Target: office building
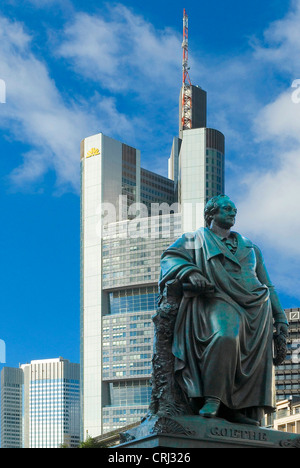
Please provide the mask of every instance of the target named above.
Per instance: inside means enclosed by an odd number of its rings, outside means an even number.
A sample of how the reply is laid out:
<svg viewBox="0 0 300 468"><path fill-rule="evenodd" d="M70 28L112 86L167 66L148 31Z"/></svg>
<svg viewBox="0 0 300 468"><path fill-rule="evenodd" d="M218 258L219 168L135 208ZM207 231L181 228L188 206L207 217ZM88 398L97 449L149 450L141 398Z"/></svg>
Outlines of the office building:
<svg viewBox="0 0 300 468"><path fill-rule="evenodd" d="M292 397L285 400L281 400L277 402L276 407L276 416L273 422L273 428L280 431L300 434L300 397Z"/></svg>
<svg viewBox="0 0 300 468"><path fill-rule="evenodd" d="M1 372L1 448L18 448L22 447L23 443L22 418L23 406L23 373L21 369L15 368L4 367Z"/></svg>
<svg viewBox="0 0 300 468"><path fill-rule="evenodd" d="M157 277L161 252L180 231L179 213L170 216L170 210L177 211L174 195L174 181L141 168L139 151L101 134L84 139L81 150L82 185L81 208L81 349L83 437L87 435L96 436L113 429L144 413L148 403L151 389L149 379L151 373L152 331L151 317L156 309ZM168 211L160 216L159 207ZM156 216L149 217L151 207Z"/></svg>
<svg viewBox="0 0 300 468"><path fill-rule="evenodd" d="M288 400L295 397L300 397L300 308L291 308L285 310L289 323L289 328L288 351L285 361L279 366L275 368L276 400Z"/></svg>
<svg viewBox="0 0 300 468"><path fill-rule="evenodd" d="M203 225L203 213L206 202L215 195L225 193L225 139L223 134L215 129L206 127L206 115L207 97L206 93L202 88L191 85L192 105L190 119L190 128L184 127L182 117L182 106L180 103L179 121L179 137L174 137L168 165L168 177L174 181L175 195L181 207L182 227L183 232L192 231ZM179 102L181 103L185 85L181 89Z"/></svg>
<svg viewBox="0 0 300 468"><path fill-rule="evenodd" d="M300 396L294 396L287 399L281 399L276 402L276 407L274 413L269 414L264 417L263 425L269 428L285 432L295 433L300 434Z"/></svg>
<svg viewBox="0 0 300 468"><path fill-rule="evenodd" d="M150 382L153 335L152 317L157 307L157 286L162 252L183 233L204 225L203 212L205 203L210 197L224 192L224 136L217 130L206 128L206 93L201 88L193 87L194 102L199 104L193 106L192 128L186 130L179 124L179 136L174 138L168 168L168 178L141 168L141 152L136 149L100 133L86 138L81 142L81 391L82 437L90 436L95 437L139 420L147 411L151 392Z"/></svg>
<svg viewBox="0 0 300 468"><path fill-rule="evenodd" d="M195 86L191 84L191 85L181 87L179 97L179 136L182 140L183 138L184 123L182 117L184 111L183 108L184 104L183 95L186 87L192 104L191 107L190 112L191 128L205 128L207 125L207 93L200 86Z"/></svg>
<svg viewBox="0 0 300 468"><path fill-rule="evenodd" d="M2 402L1 415L2 447L11 448L58 448L63 445L72 448L78 447L80 440L80 365L72 363L60 357L55 359L35 360L28 364L21 365L19 369L3 368L1 376Z"/></svg>
<svg viewBox="0 0 300 468"><path fill-rule="evenodd" d="M80 371L79 364L72 363L60 357L55 359L37 360L21 366L24 373L24 448L56 448L63 444L71 447L77 447L80 441Z"/></svg>
<svg viewBox="0 0 300 468"><path fill-rule="evenodd" d="M265 425L269 427L287 432L293 432L300 433L300 308L290 308L285 310L286 315L289 322L289 333L287 345L287 354L284 362L280 365L275 367L275 378L276 412L265 416Z"/></svg>

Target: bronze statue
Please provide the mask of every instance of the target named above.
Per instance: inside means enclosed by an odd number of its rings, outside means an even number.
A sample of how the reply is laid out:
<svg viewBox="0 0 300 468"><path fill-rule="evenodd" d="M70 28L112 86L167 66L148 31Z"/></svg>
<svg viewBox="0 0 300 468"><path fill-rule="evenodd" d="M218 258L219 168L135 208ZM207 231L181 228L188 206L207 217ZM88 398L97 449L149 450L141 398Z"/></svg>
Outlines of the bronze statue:
<svg viewBox="0 0 300 468"><path fill-rule="evenodd" d="M237 209L229 197L223 195L212 198L205 207L205 219L207 227L198 229L195 233L185 234L166 250L161 257L160 297L159 308L154 319L155 329L155 342L153 360L153 387L150 414L166 415L185 414L198 414L204 418L222 417L232 422L258 425L264 413L274 412L275 401L273 372L274 368L273 334L283 339L284 349L288 328L287 319L276 292L270 280L259 248L246 238L231 229L235 222ZM276 363L284 358L285 351Z"/></svg>

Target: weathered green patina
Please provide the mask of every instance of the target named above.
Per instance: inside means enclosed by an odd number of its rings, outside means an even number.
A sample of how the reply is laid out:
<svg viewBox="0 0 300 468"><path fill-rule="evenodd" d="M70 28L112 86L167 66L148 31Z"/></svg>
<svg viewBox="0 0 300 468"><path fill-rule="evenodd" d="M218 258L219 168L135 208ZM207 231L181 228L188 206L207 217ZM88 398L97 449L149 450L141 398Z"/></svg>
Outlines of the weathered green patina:
<svg viewBox="0 0 300 468"><path fill-rule="evenodd" d="M180 297L174 327L172 341L172 352L174 359L174 378L195 411L200 410L200 416L211 417L222 415L232 421L254 424L261 419L263 412L273 412L274 401L273 331L285 337L287 333L287 320L275 289L271 282L260 249L248 239L230 229L234 224L237 211L233 202L227 196L218 196L209 201L205 210L207 227L198 229L196 232L185 234L164 252L161 259L161 274L159 286L162 297L166 295L164 291L172 285L174 297Z"/></svg>

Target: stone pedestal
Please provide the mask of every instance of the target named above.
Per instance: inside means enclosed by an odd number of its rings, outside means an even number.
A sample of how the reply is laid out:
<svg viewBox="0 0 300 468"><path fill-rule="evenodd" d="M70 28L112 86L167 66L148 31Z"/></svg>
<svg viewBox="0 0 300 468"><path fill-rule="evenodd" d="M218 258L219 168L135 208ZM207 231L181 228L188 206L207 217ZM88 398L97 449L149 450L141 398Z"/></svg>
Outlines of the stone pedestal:
<svg viewBox="0 0 300 468"><path fill-rule="evenodd" d="M143 422L137 427L121 435L121 444L117 447L122 448L138 449L143 448L189 449L198 448L300 448L300 434L285 433L283 432L255 426L231 423L223 419L217 418L207 419L199 416L161 417L155 416Z"/></svg>

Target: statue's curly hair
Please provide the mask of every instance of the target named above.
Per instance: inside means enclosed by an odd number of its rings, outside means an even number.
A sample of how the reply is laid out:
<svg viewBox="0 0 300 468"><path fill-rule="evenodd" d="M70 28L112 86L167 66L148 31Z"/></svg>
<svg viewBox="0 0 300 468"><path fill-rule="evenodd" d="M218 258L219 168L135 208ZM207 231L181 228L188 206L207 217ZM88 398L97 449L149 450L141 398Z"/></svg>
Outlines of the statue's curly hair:
<svg viewBox="0 0 300 468"><path fill-rule="evenodd" d="M219 209L218 202L220 199L225 198L229 199L230 198L226 195L221 194L213 197L209 200L205 206L204 213L204 217L206 224L207 227L210 227L211 223L212 220L214 215L218 210Z"/></svg>

